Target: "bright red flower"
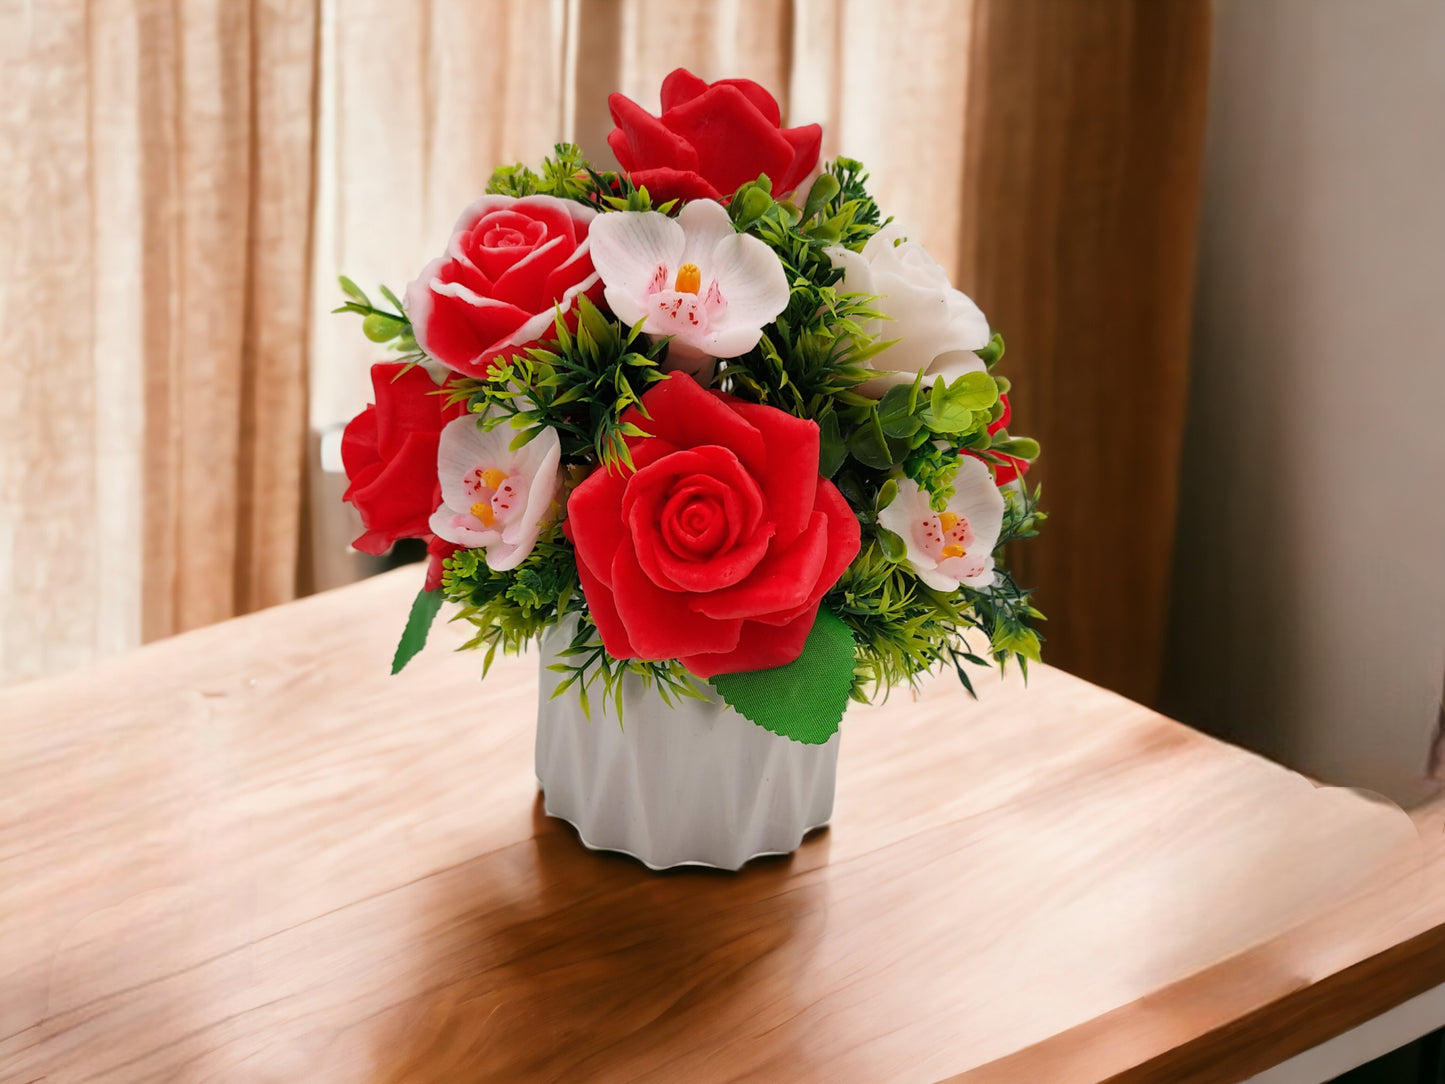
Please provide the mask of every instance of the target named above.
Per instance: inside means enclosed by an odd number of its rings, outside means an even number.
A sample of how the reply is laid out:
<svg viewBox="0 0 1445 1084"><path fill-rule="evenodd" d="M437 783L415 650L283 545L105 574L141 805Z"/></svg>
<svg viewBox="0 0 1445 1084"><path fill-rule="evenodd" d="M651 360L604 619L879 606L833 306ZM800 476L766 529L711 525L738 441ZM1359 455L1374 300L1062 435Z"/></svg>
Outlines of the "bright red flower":
<svg viewBox="0 0 1445 1084"><path fill-rule="evenodd" d="M995 481L998 486L1003 486L1026 474L1031 465L1029 461L1022 458L994 453L1001 462L992 462L995 472ZM989 424L987 430L990 436L1007 428L1011 420L1011 407L1007 394L999 396L1004 408L999 419ZM985 458L973 452L967 452L977 458Z"/></svg>
<svg viewBox="0 0 1445 1084"><path fill-rule="evenodd" d="M346 426L340 450L350 485L343 497L357 508L366 531L352 543L360 551L376 555L384 554L399 538L433 538L427 521L441 502L437 470L437 451L441 427L465 411L465 402L448 407L426 368L398 363L378 363L371 370L375 401Z"/></svg>
<svg viewBox="0 0 1445 1084"><path fill-rule="evenodd" d="M709 84L681 67L665 78L661 91L662 115L655 117L619 92L609 96L609 106L616 128L609 136L609 145L634 184L646 187L655 202L676 198L726 200L743 184L767 174L774 194L780 197L796 188L817 165L822 133L818 124L783 129L778 102L761 85L747 79L728 79Z"/></svg>
<svg viewBox="0 0 1445 1084"><path fill-rule="evenodd" d="M521 198L485 194L469 206L458 221L445 255L431 262L408 287L404 302L418 344L431 358L464 375L483 378L497 359L505 359L547 336L554 325L556 308L571 310L579 293L599 298L602 288L589 254L588 230L595 211L574 201L541 195Z"/></svg>
<svg viewBox="0 0 1445 1084"><path fill-rule="evenodd" d="M644 415L634 407L622 416L653 435L628 441L636 469L596 470L569 496L564 530L575 546L582 589L606 650L616 658L677 659L698 677L783 666L800 656L822 598L856 556L860 543L859 521L835 486L818 475L819 431L816 423L702 388L688 375L675 373L643 394Z"/></svg>

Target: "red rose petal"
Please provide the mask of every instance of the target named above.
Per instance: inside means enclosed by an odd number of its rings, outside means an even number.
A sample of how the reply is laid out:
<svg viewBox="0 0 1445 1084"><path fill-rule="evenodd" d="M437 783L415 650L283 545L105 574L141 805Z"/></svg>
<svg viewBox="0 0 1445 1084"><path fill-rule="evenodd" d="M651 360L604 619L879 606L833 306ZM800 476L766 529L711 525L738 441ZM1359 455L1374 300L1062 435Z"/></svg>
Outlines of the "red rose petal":
<svg viewBox="0 0 1445 1084"><path fill-rule="evenodd" d="M765 173L771 178L784 177L792 168L795 156L794 149L758 111L744 94L734 86L714 85L704 93L664 113L662 123L696 150L696 170L720 191L730 194L743 184ZM676 162L644 157L643 162L677 166Z"/></svg>
<svg viewBox="0 0 1445 1084"><path fill-rule="evenodd" d="M618 549L612 568L612 595L637 657L658 660L695 654L730 651L737 647L742 620L715 621L689 611L687 595L662 589L644 572L631 548L624 545Z"/></svg>
<svg viewBox="0 0 1445 1084"><path fill-rule="evenodd" d="M817 166L821 146L822 130L818 123L787 129L782 129L780 133L793 149L793 159L788 170L781 179L775 179L774 195L781 196L796 189Z"/></svg>
<svg viewBox="0 0 1445 1084"><path fill-rule="evenodd" d="M396 539L387 532L381 531L368 530L352 541L351 546L358 551L374 556L384 556L390 549Z"/></svg>
<svg viewBox="0 0 1445 1084"><path fill-rule="evenodd" d="M770 623L783 623L814 607L833 588L859 552L861 543L860 525L853 511L836 487L829 481L820 479L816 509L827 517L827 545L826 556L815 583L808 597L798 610L783 612L755 618Z"/></svg>
<svg viewBox="0 0 1445 1084"><path fill-rule="evenodd" d="M367 532L380 532L393 542L400 538L423 537L430 533L428 521L436 506L431 502L437 471L438 433L411 432L404 437L395 455L361 488L353 486L351 500L360 513Z"/></svg>
<svg viewBox="0 0 1445 1084"><path fill-rule="evenodd" d="M416 430L439 432L444 399L431 375L422 367L403 363L380 363L372 366L371 375L374 392L377 444L382 459L393 455L406 432Z"/></svg>
<svg viewBox="0 0 1445 1084"><path fill-rule="evenodd" d="M702 389L693 378L677 371L651 387L642 398L649 416L634 407L624 413L623 420L632 422L651 434L668 441L678 449L713 444L730 449L755 477L766 464L766 451L762 437L756 428L729 407L725 399Z"/></svg>
<svg viewBox="0 0 1445 1084"><path fill-rule="evenodd" d="M583 242L567 259L551 272L544 287L544 295L555 300L561 300L568 291L596 273L586 242ZM599 278L587 292L587 296L596 303L600 303L605 286ZM569 310L569 315L575 314L575 310Z"/></svg>
<svg viewBox="0 0 1445 1084"><path fill-rule="evenodd" d="M649 168L666 167L682 170L697 170L699 155L688 141L621 93L613 93L607 99L612 118L625 139L620 144L609 136L609 143L624 169L631 169L635 165L644 165Z"/></svg>
<svg viewBox="0 0 1445 1084"><path fill-rule="evenodd" d="M341 455L345 472L353 487L363 470L379 465L377 413L375 405L369 405L348 423L344 430L341 445ZM343 499L350 500L349 491ZM373 380L375 375L373 366Z"/></svg>
<svg viewBox="0 0 1445 1084"><path fill-rule="evenodd" d="M680 591L711 591L737 583L752 572L765 555L773 532L770 525L763 529L764 497L757 484L730 450L715 445L676 452L641 469L629 480L622 504L622 518L630 529L638 562L660 587ZM738 526L732 537L741 541L703 559L690 559L671 550L665 543L661 523L665 503L679 486L707 493L724 508L722 514Z"/></svg>
<svg viewBox="0 0 1445 1084"><path fill-rule="evenodd" d="M757 82L741 78L729 78L716 81L712 86L728 86L736 89L743 94L760 114L772 127L777 128L781 125L781 115L778 103L773 95Z"/></svg>
<svg viewBox="0 0 1445 1084"><path fill-rule="evenodd" d="M733 512L736 496L725 490L720 496L711 492L713 479L680 481L668 495L661 509L659 523L663 541L672 552L685 559L704 560L732 546L742 532L742 517Z"/></svg>
<svg viewBox="0 0 1445 1084"><path fill-rule="evenodd" d="M593 472L568 496L563 527L565 536L574 543L579 566L586 566L592 574L606 583L610 583L611 568L617 549L626 536L621 513L621 502L626 486L626 478L619 472L599 469Z"/></svg>
<svg viewBox="0 0 1445 1084"><path fill-rule="evenodd" d="M555 237L528 252L497 279L492 292L493 297L532 312L538 312L552 307L559 298L548 286L552 275L576 250L568 251L567 240L562 237Z"/></svg>
<svg viewBox="0 0 1445 1084"><path fill-rule="evenodd" d="M610 470L598 468L579 484L567 498L564 534L574 544L580 563L586 563L594 575L610 585L612 564L618 547L626 536L622 512L622 502L632 471L620 467ZM677 449L662 440L640 440L633 452L634 465L639 469Z"/></svg>
<svg viewBox="0 0 1445 1084"><path fill-rule="evenodd" d="M530 318L530 314L513 305L490 299L471 300L440 293L432 289L432 311L426 329L426 341L428 353L442 363L467 375L485 377L490 359L488 351L512 334Z"/></svg>
<svg viewBox="0 0 1445 1084"><path fill-rule="evenodd" d="M534 222L545 228L538 236L538 240L560 236L567 240L570 249L585 236L587 223L578 219L567 201L554 202L554 198L545 196L530 196L519 199L513 208L517 213L524 214Z"/></svg>
<svg viewBox="0 0 1445 1084"><path fill-rule="evenodd" d="M765 560L759 563L745 582L693 598L690 605L695 611L717 619L735 617L756 618L760 615L795 609L809 599L823 568L828 549L828 527L826 513L816 512L809 526L790 546L784 547L776 543Z"/></svg>
<svg viewBox="0 0 1445 1084"><path fill-rule="evenodd" d="M710 199L723 202L731 196L733 189L724 194L696 172L680 170L668 167L633 169L628 173L632 183L639 188L646 188L652 201Z"/></svg>
<svg viewBox="0 0 1445 1084"><path fill-rule="evenodd" d="M597 628L606 651L615 658L624 659L637 657L621 618L618 613L611 588L599 579L584 562L579 561L577 565L580 585L588 605L589 614Z"/></svg>
<svg viewBox="0 0 1445 1084"><path fill-rule="evenodd" d="M768 451L766 463L750 465L753 474L762 481L771 517L777 527L777 544L787 546L801 533L811 518L819 477L820 431L817 423L795 417L775 408L749 403L716 393L729 408L759 432Z"/></svg>
<svg viewBox="0 0 1445 1084"><path fill-rule="evenodd" d="M677 68L664 79L661 88L661 106L664 111L671 109L697 96L708 89L709 83L684 68Z"/></svg>
<svg viewBox="0 0 1445 1084"><path fill-rule="evenodd" d="M719 674L775 668L793 662L800 656L816 618L817 608L816 603L791 623L783 626L771 626L752 621L744 622L737 647L727 652L688 655L680 658L682 665L701 679L707 679Z"/></svg>

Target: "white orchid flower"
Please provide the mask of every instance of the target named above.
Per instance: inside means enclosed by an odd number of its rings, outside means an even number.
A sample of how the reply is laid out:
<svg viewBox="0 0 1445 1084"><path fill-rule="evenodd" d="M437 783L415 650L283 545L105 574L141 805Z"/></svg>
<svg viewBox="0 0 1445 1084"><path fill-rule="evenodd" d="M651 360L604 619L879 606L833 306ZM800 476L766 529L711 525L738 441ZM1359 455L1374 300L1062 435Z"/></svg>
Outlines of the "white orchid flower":
<svg viewBox="0 0 1445 1084"><path fill-rule="evenodd" d="M906 546L906 562L922 582L938 591L953 592L963 585L979 588L990 586L995 578L993 553L1001 530L1005 503L986 465L979 459L966 456L960 460L954 484L956 489L943 512L935 512L930 504L930 495L911 479L899 479L897 497L877 515L880 525L900 536Z"/></svg>
<svg viewBox="0 0 1445 1084"><path fill-rule="evenodd" d="M479 424L483 415L466 414L448 423L442 430L438 450L438 471L443 503L430 518L431 531L442 539L467 548L485 548L487 565L498 572L516 568L531 552L544 526L554 517L554 505L560 489L560 445L557 431L551 427L514 452L509 446L517 431L505 425L486 433Z"/></svg>
<svg viewBox="0 0 1445 1084"><path fill-rule="evenodd" d="M622 322L632 326L645 319L645 329L651 336L672 336L666 369L682 369L701 378L710 377L713 359L738 357L757 345L763 328L783 311L789 299L789 287L780 259L764 241L735 231L726 208L712 199L687 202L676 219L657 212L608 212L593 219L590 230L591 257L604 285L607 305Z"/></svg>

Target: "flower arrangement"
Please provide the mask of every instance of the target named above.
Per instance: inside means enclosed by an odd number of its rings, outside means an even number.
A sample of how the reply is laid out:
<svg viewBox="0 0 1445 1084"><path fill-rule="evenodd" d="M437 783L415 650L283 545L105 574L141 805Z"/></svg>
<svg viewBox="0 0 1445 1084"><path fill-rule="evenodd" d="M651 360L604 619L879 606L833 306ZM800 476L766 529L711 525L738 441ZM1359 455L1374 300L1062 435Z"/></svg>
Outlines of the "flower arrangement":
<svg viewBox="0 0 1445 1084"><path fill-rule="evenodd" d="M963 662L982 663L965 635L1000 664L1039 658L1038 611L1000 562L1008 544L1031 537L1043 516L1024 478L1038 444L1010 433L1009 382L996 373L1004 343L923 247L880 212L860 163L842 157L819 168L819 126L783 128L774 97L747 79L708 83L681 69L663 82L660 117L615 94L610 145L622 169L598 170L565 143L537 171L520 165L498 168L483 195L463 211L443 253L381 308L344 277L345 311L362 315L365 335L399 355L372 368L375 402L347 426L342 448L351 501L366 527L355 548L378 555L402 538L425 539L431 562L393 664L399 670L420 648L443 600L476 630L466 647L485 649L484 666L560 625L571 637L560 653L558 691L609 695L621 710L623 676L635 675L664 699L700 695L702 683L759 726L806 743L827 741L850 699L865 700L947 665L972 692Z"/></svg>

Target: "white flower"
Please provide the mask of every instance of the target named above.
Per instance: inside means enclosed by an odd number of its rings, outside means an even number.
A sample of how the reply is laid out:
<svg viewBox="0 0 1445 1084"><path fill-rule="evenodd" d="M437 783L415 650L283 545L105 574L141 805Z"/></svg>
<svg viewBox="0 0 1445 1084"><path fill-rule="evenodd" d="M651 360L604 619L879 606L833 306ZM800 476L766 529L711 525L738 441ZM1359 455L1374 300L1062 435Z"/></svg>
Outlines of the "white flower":
<svg viewBox="0 0 1445 1084"><path fill-rule="evenodd" d="M469 414L452 420L441 432L438 451L438 470L443 502L430 519L431 530L441 539L469 548L485 548L487 565L500 572L517 567L531 552L544 525L553 517L553 506L559 491L560 444L556 430L550 427L515 452L508 446L517 433L506 425L485 433L479 424L483 415Z"/></svg>
<svg viewBox="0 0 1445 1084"><path fill-rule="evenodd" d="M845 270L837 292L873 295L878 299L869 307L892 318L889 322L875 321L865 329L874 339L899 340L867 363L880 374L859 387L861 393L879 398L894 384L911 384L921 370L927 386L941 375L948 383L969 371L984 371L986 367L975 352L988 344L991 335L985 316L972 300L952 286L945 271L919 242L902 240L903 234L896 224L890 224L871 237L860 254L837 245L826 250L834 266Z"/></svg>
<svg viewBox="0 0 1445 1084"><path fill-rule="evenodd" d="M903 538L906 549L906 562L926 585L940 591L953 592L962 584L974 587L988 587L994 580L993 552L1001 529L1005 503L984 462L967 455L960 462L955 480L955 492L942 513L933 512L927 492L911 479L899 479L897 497L878 514L879 524Z"/></svg>
<svg viewBox="0 0 1445 1084"><path fill-rule="evenodd" d="M688 201L676 219L657 212L608 212L593 220L590 232L592 261L605 287L605 299L615 316L630 326L646 318L645 331L656 336L672 336L667 367L710 372L712 359L737 357L756 346L763 326L775 319L788 304L789 286L779 258L764 241L735 231L726 209L713 199Z"/></svg>

